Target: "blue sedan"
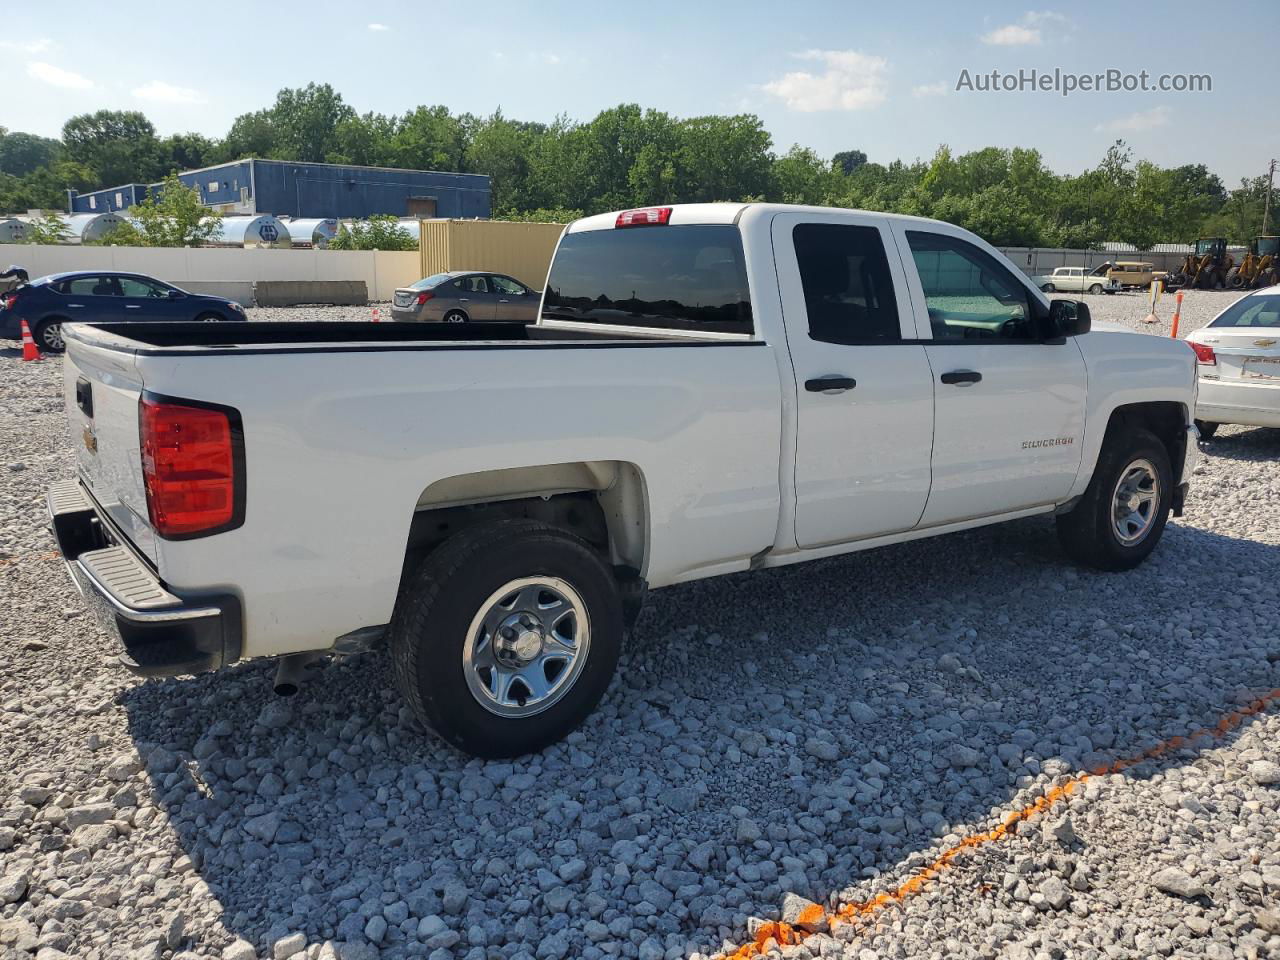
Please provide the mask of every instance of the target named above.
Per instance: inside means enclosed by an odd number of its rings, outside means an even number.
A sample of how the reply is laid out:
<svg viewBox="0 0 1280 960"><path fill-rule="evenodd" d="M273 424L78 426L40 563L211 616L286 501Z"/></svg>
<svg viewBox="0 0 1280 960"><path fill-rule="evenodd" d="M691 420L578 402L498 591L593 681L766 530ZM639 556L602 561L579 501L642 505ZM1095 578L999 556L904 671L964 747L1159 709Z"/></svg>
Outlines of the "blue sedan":
<svg viewBox="0 0 1280 960"><path fill-rule="evenodd" d="M226 321L247 319L241 305L227 298L191 293L150 277L128 273L96 271L76 271L45 276L0 295L0 336L20 339L20 321L25 319L41 352L60 353L65 349L61 326L65 322L103 323L127 321Z"/></svg>

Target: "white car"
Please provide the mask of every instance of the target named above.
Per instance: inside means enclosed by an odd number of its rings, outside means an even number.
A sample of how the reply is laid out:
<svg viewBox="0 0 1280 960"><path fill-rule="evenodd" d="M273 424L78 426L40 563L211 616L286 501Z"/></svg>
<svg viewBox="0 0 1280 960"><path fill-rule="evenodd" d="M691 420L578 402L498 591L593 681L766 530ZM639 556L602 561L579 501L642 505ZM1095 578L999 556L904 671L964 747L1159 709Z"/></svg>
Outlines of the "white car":
<svg viewBox="0 0 1280 960"><path fill-rule="evenodd" d="M1082 267L1064 267L1055 268L1051 274L1032 276L1031 281L1045 293L1062 292L1075 292L1095 294L1113 294L1121 288L1115 281L1104 275L1087 271Z"/></svg>
<svg viewBox="0 0 1280 960"><path fill-rule="evenodd" d="M1193 438L1195 358L1182 342L1124 331L1092 330L1087 305L1047 298L996 250L973 234L942 222L879 213L770 204L711 203L640 209L586 217L567 226L555 253L535 325L469 322L441 324L306 323L70 325L64 371L66 404L78 457L77 476L54 484L49 500L54 530L73 577L124 642L124 666L147 675L192 673L259 656L281 657L279 688L292 689L302 661L376 642L387 645L398 687L412 711L450 743L482 757L535 751L570 732L603 696L645 589L846 553L1033 515L1054 515L1066 554L1105 571L1133 568L1156 547L1170 512L1179 512L1199 449Z"/></svg>
<svg viewBox="0 0 1280 960"><path fill-rule="evenodd" d="M1206 326L1191 333L1186 339L1196 353L1198 374L1198 395L1195 414L1201 435L1208 439L1222 423L1267 427L1280 427L1280 284L1253 292L1235 301Z"/></svg>

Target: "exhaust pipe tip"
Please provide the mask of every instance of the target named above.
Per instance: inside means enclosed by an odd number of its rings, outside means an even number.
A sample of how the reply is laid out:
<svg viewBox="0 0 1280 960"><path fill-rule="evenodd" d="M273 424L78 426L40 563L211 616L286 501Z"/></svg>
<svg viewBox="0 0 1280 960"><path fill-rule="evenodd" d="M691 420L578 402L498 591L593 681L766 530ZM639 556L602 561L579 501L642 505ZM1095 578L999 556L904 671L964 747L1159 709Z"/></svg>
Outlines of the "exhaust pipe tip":
<svg viewBox="0 0 1280 960"><path fill-rule="evenodd" d="M307 677L308 668L317 666L325 653L312 651L286 655L279 658L272 689L277 696L292 697L298 693L303 682Z"/></svg>

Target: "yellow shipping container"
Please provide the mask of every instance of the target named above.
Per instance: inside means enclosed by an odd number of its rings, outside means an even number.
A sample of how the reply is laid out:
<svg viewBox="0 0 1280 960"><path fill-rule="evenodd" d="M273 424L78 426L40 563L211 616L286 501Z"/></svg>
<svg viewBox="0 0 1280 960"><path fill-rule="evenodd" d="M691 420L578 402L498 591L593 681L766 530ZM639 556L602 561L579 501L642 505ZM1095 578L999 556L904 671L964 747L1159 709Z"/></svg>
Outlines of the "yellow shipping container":
<svg viewBox="0 0 1280 960"><path fill-rule="evenodd" d="M450 271L488 271L509 275L536 290L543 288L555 247L564 228L563 224L475 220L432 219L420 221L420 257L423 277Z"/></svg>

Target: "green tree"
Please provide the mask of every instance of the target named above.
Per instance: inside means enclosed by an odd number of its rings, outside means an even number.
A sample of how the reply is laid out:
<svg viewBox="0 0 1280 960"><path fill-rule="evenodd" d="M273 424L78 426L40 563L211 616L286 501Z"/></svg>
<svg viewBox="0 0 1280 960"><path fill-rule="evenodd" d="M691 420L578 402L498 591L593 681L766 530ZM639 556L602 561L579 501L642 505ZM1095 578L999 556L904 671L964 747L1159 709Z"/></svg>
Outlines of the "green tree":
<svg viewBox="0 0 1280 960"><path fill-rule="evenodd" d="M679 151L679 194L682 201L734 200L747 195L768 195L771 184L771 138L758 117L751 115L691 117L681 123L681 145Z"/></svg>
<svg viewBox="0 0 1280 960"><path fill-rule="evenodd" d="M394 215L371 216L368 220L341 225L338 235L329 243L327 249L339 251L350 250L380 250L384 251L413 250L418 249L418 238L400 224Z"/></svg>
<svg viewBox="0 0 1280 960"><path fill-rule="evenodd" d="M198 190L181 183L176 174L170 173L158 188L151 189L142 203L129 207L130 219L123 222L104 239L104 244L153 247L183 247L198 246L214 237L219 231L219 216L201 204Z"/></svg>
<svg viewBox="0 0 1280 960"><path fill-rule="evenodd" d="M449 171L462 169L466 144L464 130L458 119L452 116L446 107L438 105L433 107L420 106L406 115L397 123L389 144L389 161L395 166L404 168Z"/></svg>
<svg viewBox="0 0 1280 960"><path fill-rule="evenodd" d="M160 145L153 125L141 112L100 110L94 113L75 116L63 125L62 140L68 158L93 171L99 186L110 186L133 182L149 182L157 178L163 167Z"/></svg>
<svg viewBox="0 0 1280 960"><path fill-rule="evenodd" d="M51 166L57 158L61 149L59 141L22 132L10 132L0 126L0 173L21 177L29 174L40 168Z"/></svg>

